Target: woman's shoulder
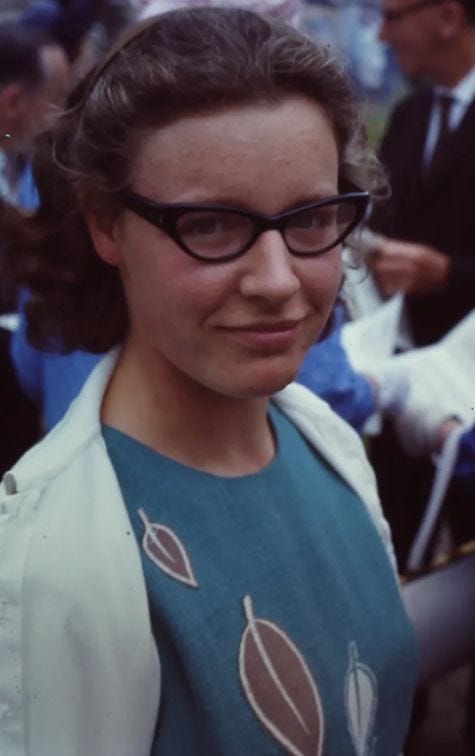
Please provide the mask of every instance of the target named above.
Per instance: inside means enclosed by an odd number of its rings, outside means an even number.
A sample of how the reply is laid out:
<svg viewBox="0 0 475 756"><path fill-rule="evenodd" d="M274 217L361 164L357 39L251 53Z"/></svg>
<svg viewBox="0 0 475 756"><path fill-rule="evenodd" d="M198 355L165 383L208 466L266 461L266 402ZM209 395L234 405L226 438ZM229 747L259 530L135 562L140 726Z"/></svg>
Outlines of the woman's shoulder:
<svg viewBox="0 0 475 756"><path fill-rule="evenodd" d="M275 395L274 399L284 412L289 415L298 427L303 426L302 430L310 429L312 435L323 443L329 442L332 446L336 435L340 441L342 441L350 446L356 446L359 452L364 452L360 437L356 431L330 407L327 401L318 396L310 389L299 383L293 382Z"/></svg>
<svg viewBox="0 0 475 756"><path fill-rule="evenodd" d="M359 497L364 504L382 539L394 568L395 562L389 527L383 515L377 491L375 476L372 468L368 461L362 440L356 431L333 411L327 403L301 384L291 383L273 398L283 412L288 416L303 435L322 455L333 468Z"/></svg>
<svg viewBox="0 0 475 756"><path fill-rule="evenodd" d="M332 410L328 403L300 384L292 383L276 395L274 399L283 412L287 415L305 437L327 460L334 468L363 499L374 498L375 486L374 475L367 459L365 450L360 436L350 425Z"/></svg>

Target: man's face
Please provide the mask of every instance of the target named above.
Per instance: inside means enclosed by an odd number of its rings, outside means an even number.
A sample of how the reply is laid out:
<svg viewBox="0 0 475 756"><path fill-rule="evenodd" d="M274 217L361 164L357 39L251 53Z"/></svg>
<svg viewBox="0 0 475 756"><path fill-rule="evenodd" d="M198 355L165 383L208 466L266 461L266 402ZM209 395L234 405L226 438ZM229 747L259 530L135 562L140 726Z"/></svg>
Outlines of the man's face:
<svg viewBox="0 0 475 756"><path fill-rule="evenodd" d="M428 77L437 81L437 70L442 42L443 18L441 11L444 0L423 3L417 0L382 0L382 10L383 16L379 35L380 39L390 45L395 55L401 71L408 77Z"/></svg>
<svg viewBox="0 0 475 756"><path fill-rule="evenodd" d="M30 108L29 130L32 137L44 128L48 126L48 122L57 108L63 105L70 88L71 78L71 68L64 51L60 46L50 45L41 48L40 55L41 64L45 75L44 80L38 89L31 93Z"/></svg>

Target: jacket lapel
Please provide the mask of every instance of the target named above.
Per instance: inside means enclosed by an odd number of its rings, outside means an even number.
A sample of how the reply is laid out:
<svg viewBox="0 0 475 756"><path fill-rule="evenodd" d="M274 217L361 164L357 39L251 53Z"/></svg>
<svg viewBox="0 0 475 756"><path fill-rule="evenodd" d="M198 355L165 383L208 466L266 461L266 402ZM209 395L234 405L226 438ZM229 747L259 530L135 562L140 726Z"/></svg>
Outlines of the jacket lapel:
<svg viewBox="0 0 475 756"><path fill-rule="evenodd" d="M406 163L410 165L416 179L423 177L423 158L432 102L432 93L430 89L423 89L418 98L414 100L414 112L411 121L411 132L409 135L409 142L406 146L411 157Z"/></svg>
<svg viewBox="0 0 475 756"><path fill-rule="evenodd" d="M475 99L469 106L460 125L450 136L447 140L445 151L441 156L436 169L430 176L430 184L438 183L446 178L448 174L457 169L460 163L464 158L468 158L472 165L474 160L475 138Z"/></svg>

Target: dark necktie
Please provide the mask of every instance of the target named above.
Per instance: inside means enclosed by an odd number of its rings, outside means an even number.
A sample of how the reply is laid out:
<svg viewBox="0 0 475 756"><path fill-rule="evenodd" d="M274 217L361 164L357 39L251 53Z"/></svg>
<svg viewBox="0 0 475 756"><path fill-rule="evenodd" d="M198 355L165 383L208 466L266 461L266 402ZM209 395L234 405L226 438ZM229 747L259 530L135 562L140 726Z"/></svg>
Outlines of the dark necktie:
<svg viewBox="0 0 475 756"><path fill-rule="evenodd" d="M451 108L454 102L454 98L450 95L444 94L438 94L436 98L440 108L440 118L439 131L434 149L427 168L428 176L436 173L443 159L443 156L446 151L448 139L450 135L449 122Z"/></svg>

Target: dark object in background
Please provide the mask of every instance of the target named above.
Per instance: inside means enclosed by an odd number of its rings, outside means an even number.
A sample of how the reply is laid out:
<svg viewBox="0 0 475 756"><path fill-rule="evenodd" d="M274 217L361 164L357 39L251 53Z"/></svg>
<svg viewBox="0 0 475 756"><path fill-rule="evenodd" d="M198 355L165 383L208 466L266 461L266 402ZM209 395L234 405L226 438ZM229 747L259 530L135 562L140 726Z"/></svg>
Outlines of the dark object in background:
<svg viewBox="0 0 475 756"><path fill-rule="evenodd" d="M30 400L24 395L19 386L9 357L10 332L0 327L0 415L2 431L0 435L0 478L23 453L39 439L40 433L39 412Z"/></svg>
<svg viewBox="0 0 475 756"><path fill-rule="evenodd" d="M99 25L106 34L105 46L106 48L132 19L132 13L127 0L53 0L39 0L27 7L20 17L22 25L44 30L63 47L70 61L74 62L80 54L82 44L87 35L95 25Z"/></svg>

